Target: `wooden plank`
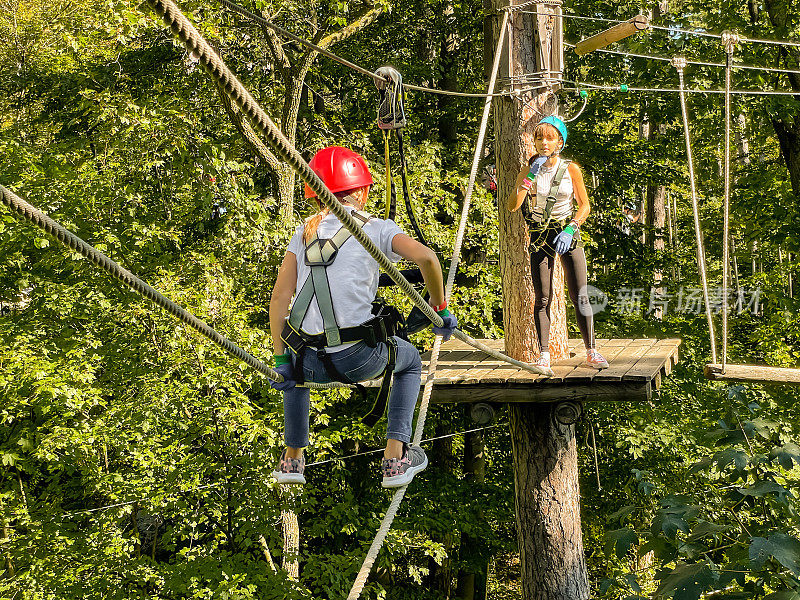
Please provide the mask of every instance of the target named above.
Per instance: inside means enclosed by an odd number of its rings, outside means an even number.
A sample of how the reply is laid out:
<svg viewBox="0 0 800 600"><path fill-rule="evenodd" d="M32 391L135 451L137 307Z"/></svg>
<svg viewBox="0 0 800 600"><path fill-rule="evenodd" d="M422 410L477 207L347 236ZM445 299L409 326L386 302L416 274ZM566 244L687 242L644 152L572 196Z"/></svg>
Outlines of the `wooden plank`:
<svg viewBox="0 0 800 600"><path fill-rule="evenodd" d="M718 381L736 381L755 382L769 384L789 384L793 385L800 384L800 368L783 368L758 365L749 365L727 364L724 374L720 364L707 364L704 369L704 373L707 378Z"/></svg>
<svg viewBox="0 0 800 600"><path fill-rule="evenodd" d="M623 379L652 379L661 371L663 367L671 358L674 351L671 347L654 344L645 355L640 358L636 362L623 377Z"/></svg>
<svg viewBox="0 0 800 600"><path fill-rule="evenodd" d="M583 358L581 364L565 378L565 382L591 381L595 379L602 371L584 364ZM625 345L614 345L608 344L600 345L600 340L596 340L596 344L597 348L603 355L609 363L609 367L613 366L616 359L624 350L627 346L630 340L625 340Z"/></svg>
<svg viewBox="0 0 800 600"><path fill-rule="evenodd" d="M649 348L653 346L657 340L648 338L646 339L635 339L630 342L616 358L615 363L608 368L601 371L594 377L593 381L621 381L623 377L636 363L643 356L645 356Z"/></svg>
<svg viewBox="0 0 800 600"><path fill-rule="evenodd" d="M443 386L435 388L431 401L435 403L465 403L484 402L505 403L528 402L557 402L569 400L585 402L604 401L623 401L644 402L652 399L652 387L650 382L616 382L593 382L583 385L540 385L491 383L491 384Z"/></svg>

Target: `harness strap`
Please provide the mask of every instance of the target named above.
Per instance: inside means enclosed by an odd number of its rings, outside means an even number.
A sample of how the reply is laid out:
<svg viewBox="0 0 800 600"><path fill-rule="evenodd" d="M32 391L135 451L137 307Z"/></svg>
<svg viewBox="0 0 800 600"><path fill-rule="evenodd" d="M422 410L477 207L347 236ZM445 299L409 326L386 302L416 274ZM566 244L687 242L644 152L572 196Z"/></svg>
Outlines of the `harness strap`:
<svg viewBox="0 0 800 600"><path fill-rule="evenodd" d="M311 273L304 283L296 298L289 315L289 324L295 331L301 331L303 321L313 298L316 297L318 306L323 320L323 327L326 339L326 346L339 346L342 342L340 330L336 317L327 274L326 267L333 263L340 248L353 236L347 229L341 227L332 238L320 239L316 233L306 246L305 253L305 263L311 268ZM372 215L358 211L353 211L353 215L362 226L368 222Z"/></svg>
<svg viewBox="0 0 800 600"><path fill-rule="evenodd" d="M374 427L385 413L391 388L394 369L396 364L397 350L397 345L396 341L393 337L389 337L386 341L388 352L388 360L386 368L383 374L382 381L373 406L368 413L360 421L369 427Z"/></svg>
<svg viewBox="0 0 800 600"><path fill-rule="evenodd" d="M410 222L419 242L427 246L429 245L417 221L411 202L410 194L408 185L406 160L404 150L403 135L402 130L397 129L396 133L398 140L398 147L401 164L401 177L406 211Z"/></svg>
<svg viewBox="0 0 800 600"><path fill-rule="evenodd" d="M558 191L564 175L571 161L562 158L562 162L557 169L550 188L542 219L544 223L550 222L553 208L557 199Z"/></svg>
<svg viewBox="0 0 800 600"><path fill-rule="evenodd" d="M384 218L394 220L396 212L396 193L393 178L391 174L390 157L390 152L389 139L391 134L391 130L382 130L384 140L385 160L385 172L386 194L386 204Z"/></svg>

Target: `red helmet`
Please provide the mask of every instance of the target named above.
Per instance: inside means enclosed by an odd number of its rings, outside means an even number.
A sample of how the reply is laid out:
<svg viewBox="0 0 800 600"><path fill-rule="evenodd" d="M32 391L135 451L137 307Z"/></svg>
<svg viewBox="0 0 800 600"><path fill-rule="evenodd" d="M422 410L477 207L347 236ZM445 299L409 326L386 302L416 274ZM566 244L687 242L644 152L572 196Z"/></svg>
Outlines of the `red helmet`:
<svg viewBox="0 0 800 600"><path fill-rule="evenodd" d="M338 146L331 146L322 149L316 153L309 163L310 167L333 193L360 188L374 183L367 164L359 154L349 149ZM305 183L305 197L310 198L318 195Z"/></svg>

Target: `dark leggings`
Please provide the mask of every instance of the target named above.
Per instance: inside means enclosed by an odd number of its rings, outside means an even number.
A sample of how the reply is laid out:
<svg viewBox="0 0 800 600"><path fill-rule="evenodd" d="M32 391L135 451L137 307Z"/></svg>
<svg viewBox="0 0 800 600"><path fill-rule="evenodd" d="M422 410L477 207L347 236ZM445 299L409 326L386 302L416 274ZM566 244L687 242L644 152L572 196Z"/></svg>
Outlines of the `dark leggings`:
<svg viewBox="0 0 800 600"><path fill-rule="evenodd" d="M552 246L552 239L556 235L549 235L547 242L538 250L531 253L531 270L535 294L534 317L540 351L548 351L550 332L550 313L552 302L552 288L555 258L555 252ZM587 264L584 249L574 246L561 256L561 259L569 295L575 309L579 329L586 348L594 348L595 344L593 328L593 311L586 291L587 283Z"/></svg>

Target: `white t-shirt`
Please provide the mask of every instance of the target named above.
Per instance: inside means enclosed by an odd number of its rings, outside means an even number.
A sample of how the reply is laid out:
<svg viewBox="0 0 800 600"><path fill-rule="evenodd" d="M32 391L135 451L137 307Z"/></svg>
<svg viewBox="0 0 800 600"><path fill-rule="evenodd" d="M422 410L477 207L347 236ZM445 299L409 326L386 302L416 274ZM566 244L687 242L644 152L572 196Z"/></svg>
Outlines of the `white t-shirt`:
<svg viewBox="0 0 800 600"><path fill-rule="evenodd" d="M533 219L538 222L542 222L545 208L555 174L563 162L563 159L559 157L553 167L540 167L535 180L536 200L534 205L532 201L531 211ZM572 216L574 193L571 176L568 167L561 181L551 215L552 220L561 220Z"/></svg>
<svg viewBox="0 0 800 600"><path fill-rule="evenodd" d="M371 305L377 293L379 274L379 265L357 240L351 236L340 248L333 263L326 268L336 320L340 328L360 325L372 318ZM383 253L394 263L402 258L392 250L392 241L395 236L404 232L394 221L372 218L363 226L363 230ZM288 246L288 251L295 255L297 263L297 281L296 294L300 291L311 273L310 267L305 264L305 243L303 239L303 225L297 229ZM314 335L324 332L323 320L315 296L311 302L301 326L304 332ZM329 213L318 226L317 234L320 239L328 239L334 236L341 227L341 223L335 215ZM331 352L343 350L353 344L344 344L327 349ZM345 207L351 212L356 209Z"/></svg>

